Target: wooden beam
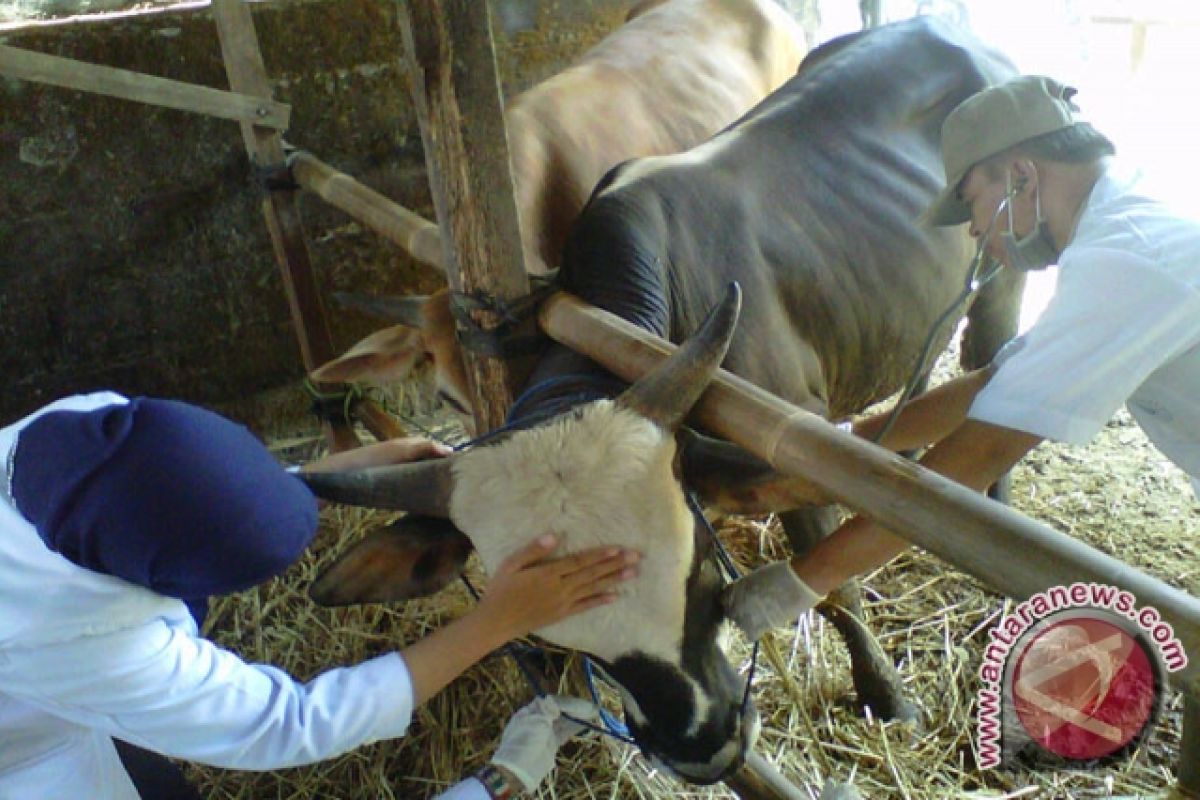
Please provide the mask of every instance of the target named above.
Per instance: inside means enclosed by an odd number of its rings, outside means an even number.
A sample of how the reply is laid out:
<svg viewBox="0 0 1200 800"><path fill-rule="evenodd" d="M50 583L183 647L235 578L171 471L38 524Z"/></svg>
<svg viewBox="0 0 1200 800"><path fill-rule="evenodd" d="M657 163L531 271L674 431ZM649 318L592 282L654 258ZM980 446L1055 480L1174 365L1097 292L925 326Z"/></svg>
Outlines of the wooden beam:
<svg viewBox="0 0 1200 800"><path fill-rule="evenodd" d="M1196 700L1200 694L1200 601L1122 562L904 458L841 430L722 369L693 411L694 419L787 473L808 480L838 500L1010 597L1024 599L1053 586L1095 582L1131 591L1140 607L1153 607L1172 628L1190 661L1170 678L1175 686ZM668 357L676 347L648 332L565 293L558 293L541 305L541 327L554 339L598 362L623 379L632 382Z"/></svg>
<svg viewBox="0 0 1200 800"><path fill-rule="evenodd" d="M286 129L290 118L290 106L265 98L194 85L139 73L0 45L0 74L24 80L238 121L249 122L259 126L276 129Z"/></svg>
<svg viewBox="0 0 1200 800"><path fill-rule="evenodd" d="M262 207L283 281L305 368L309 371L335 357L334 346L313 272L299 212L295 204L294 191L278 188L265 193ZM213 0L212 11L216 23L225 65L231 88L237 92L264 99L269 98L271 91L249 9L243 0ZM285 161L282 140L279 131L242 121L241 128L244 142L252 163L259 168L282 167ZM360 444L351 425L342 421L328 422L326 432L334 451L352 448Z"/></svg>
<svg viewBox="0 0 1200 800"><path fill-rule="evenodd" d="M445 273L443 244L438 226L403 207L351 177L334 169L307 152L297 152L288 157L292 176L301 187L314 194L391 241L418 260Z"/></svg>
<svg viewBox="0 0 1200 800"><path fill-rule="evenodd" d="M529 292L513 185L491 27L489 4L478 0L410 0L399 5L402 34L439 227L444 235L444 259L452 292L504 301L518 299ZM524 365L513 365L499 359L480 356L465 348L468 375L473 385L476 428L482 432L502 425ZM485 332L494 330L503 319L493 312L472 311L475 324ZM536 325L531 318L519 333L534 334ZM460 339L464 331L460 320Z"/></svg>

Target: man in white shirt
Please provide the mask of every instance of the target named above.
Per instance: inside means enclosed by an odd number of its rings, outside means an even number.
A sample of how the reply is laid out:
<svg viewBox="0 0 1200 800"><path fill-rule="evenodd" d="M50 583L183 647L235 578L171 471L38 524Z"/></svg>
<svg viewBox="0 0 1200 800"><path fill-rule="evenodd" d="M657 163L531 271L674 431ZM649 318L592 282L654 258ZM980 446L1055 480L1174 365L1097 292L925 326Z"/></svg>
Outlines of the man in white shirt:
<svg viewBox="0 0 1200 800"><path fill-rule="evenodd" d="M944 122L942 137L946 187L926 215L934 225L970 224L970 231L986 254L1013 269L1037 269L1059 263L1058 291L1035 327L1003 349L990 367L951 381L906 406L882 444L897 451L934 444L920 461L924 466L981 491L992 484L1044 438L1084 445L1124 403L1154 444L1188 474L1200 495L1200 222L1182 216L1142 193L1137 180L1112 162L1113 144L1077 115L1072 89L1046 77L1024 76L968 97ZM750 575L732 589L730 607L747 609L735 620L752 636L792 621L846 579L879 566L906 548L909 543L860 516L847 522L802 559L770 565ZM883 427L883 416L855 423L856 434L871 438ZM740 607L738 596L765 598L763 602Z"/></svg>
<svg viewBox="0 0 1200 800"><path fill-rule="evenodd" d="M316 501L299 480L287 473L246 429L205 410L178 402L99 393L60 400L0 431L0 743L0 799L73 798L134 800L140 792L119 759L114 739L155 754L231 768L265 770L316 762L373 741L403 736L415 708L492 650L513 638L612 599L615 584L634 575L636 555L611 548L549 560L556 543L547 536L509 560L491 578L486 595L472 612L402 650L322 674L302 685L274 666L250 664L198 635L209 596L249 588L282 571L305 550L316 528ZM516 719L484 780L469 779L453 791L463 800L504 795L506 784L536 785L550 769L559 739L572 731L554 701L540 701ZM447 454L427 441L398 440L328 457L327 468L361 467ZM167 760L158 758L158 776L170 780ZM159 796L178 797L179 785Z"/></svg>

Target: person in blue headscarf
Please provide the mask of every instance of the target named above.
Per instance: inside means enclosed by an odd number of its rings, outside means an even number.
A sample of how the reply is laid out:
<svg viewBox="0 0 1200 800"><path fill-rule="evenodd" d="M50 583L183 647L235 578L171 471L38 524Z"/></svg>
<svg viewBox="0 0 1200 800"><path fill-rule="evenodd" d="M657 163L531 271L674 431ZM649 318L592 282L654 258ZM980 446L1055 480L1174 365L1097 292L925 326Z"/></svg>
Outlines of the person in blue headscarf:
<svg viewBox="0 0 1200 800"><path fill-rule="evenodd" d="M370 742L404 735L414 708L505 641L612 599L615 585L635 574L636 553L606 549L548 560L555 543L548 536L513 557L494 575L480 604L465 616L398 652L325 672L302 684L275 667L247 663L199 635L210 597L246 589L284 571L308 547L317 527L317 502L301 481L286 472L248 430L216 414L182 402L99 393L61 399L0 431L0 743L0 797L117 800L198 797L163 755L228 768L271 770L320 761ZM497 797L504 780L541 781L561 738L571 732L554 700L542 700L514 718L491 770L450 790L456 799ZM422 440L397 440L330 457L342 466L363 466L447 455L444 448Z"/></svg>

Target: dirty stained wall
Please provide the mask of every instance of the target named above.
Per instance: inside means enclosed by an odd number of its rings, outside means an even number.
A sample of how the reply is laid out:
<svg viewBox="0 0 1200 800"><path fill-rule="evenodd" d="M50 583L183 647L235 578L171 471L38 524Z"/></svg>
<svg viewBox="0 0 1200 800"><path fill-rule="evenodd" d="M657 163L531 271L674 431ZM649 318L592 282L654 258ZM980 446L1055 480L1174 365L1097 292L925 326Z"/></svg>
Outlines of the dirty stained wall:
<svg viewBox="0 0 1200 800"><path fill-rule="evenodd" d="M238 127L231 122L0 77L0 350L6 386L0 394L0 423L62 394L104 387L218 404L298 379L303 370L259 204L260 192L247 161ZM254 19L276 98L293 106L288 140L426 217L433 218L418 127L410 111L394 0L296 0L254 4ZM227 87L214 26L206 7L124 18L0 31L4 44L208 86ZM492 0L503 89L509 96L554 73L620 23L630 0ZM431 291L442 283L436 275L317 199L300 195L310 250L321 290ZM343 348L373 328L372 320L330 310L336 345Z"/></svg>
<svg viewBox="0 0 1200 800"><path fill-rule="evenodd" d="M296 379L302 368L258 198L236 123L0 77L0 322L6 388L0 395L0 418L7 419L58 394L100 387L169 395L209 403ZM277 98L294 106L287 139L411 208L432 217L418 130L409 110L394 0L256 4L254 18ZM227 87L214 27L206 8L188 11L14 32L3 37L6 44L209 86ZM313 198L300 199L315 269L324 290L355 288L389 291L434 288L439 280L391 246ZM519 3L517 20L534 28L497 39L507 91L517 91L551 73L618 23L625 2L574 2L564 15L555 3ZM369 329L369 320L336 318L334 339L342 345Z"/></svg>

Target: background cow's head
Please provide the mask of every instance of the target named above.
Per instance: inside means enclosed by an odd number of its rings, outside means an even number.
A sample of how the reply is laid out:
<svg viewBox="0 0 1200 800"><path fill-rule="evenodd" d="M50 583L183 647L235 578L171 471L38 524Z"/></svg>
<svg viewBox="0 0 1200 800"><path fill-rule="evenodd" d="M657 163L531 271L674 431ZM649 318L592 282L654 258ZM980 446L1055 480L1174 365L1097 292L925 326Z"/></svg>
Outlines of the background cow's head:
<svg viewBox="0 0 1200 800"><path fill-rule="evenodd" d="M708 555L712 545L703 522L686 501L683 483L738 510L791 505L810 498L802 490L784 491L767 466L734 447L680 428L681 422L706 387L724 355L737 318L740 299L735 285L702 327L672 358L617 397L582 404L528 429L513 431L447 459L344 473L312 473L305 477L319 494L335 501L408 510L411 515L353 548L314 585L313 597L326 605L397 599L431 593L459 574L472 545L489 571L541 533L555 532L565 553L602 545L622 545L642 552L639 576L622 586L617 600L536 632L546 640L596 656L621 687L628 726L642 749L690 781L710 784L738 767L757 734L757 715L750 703L743 707L744 684L719 648L718 637L724 618L721 575ZM736 467L737 487L725 480L731 460Z"/></svg>
<svg viewBox="0 0 1200 800"><path fill-rule="evenodd" d="M358 342L345 353L312 371L309 377L320 383L366 382L384 385L408 379L412 372L426 364L431 365L437 396L460 415L469 429L473 426L468 380L450 306L448 289L441 289L428 296L379 297L348 293L335 294L340 304L398 324L382 329Z"/></svg>

